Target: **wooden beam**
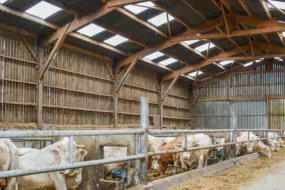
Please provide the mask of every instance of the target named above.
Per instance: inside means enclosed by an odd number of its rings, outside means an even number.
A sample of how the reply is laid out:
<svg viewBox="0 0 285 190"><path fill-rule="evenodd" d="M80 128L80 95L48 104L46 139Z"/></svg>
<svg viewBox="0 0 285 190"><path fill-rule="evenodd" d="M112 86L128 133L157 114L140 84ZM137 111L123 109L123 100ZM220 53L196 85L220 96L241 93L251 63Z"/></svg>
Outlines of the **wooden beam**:
<svg viewBox="0 0 285 190"><path fill-rule="evenodd" d="M221 25L221 18L218 18L218 19L207 21L203 24L202 25L195 28L193 28L177 36L171 38L160 44L153 47L147 48L146 48L138 53L140 55L139 58L145 57L147 55L152 53L156 51L159 51L176 44L183 41L185 40L181 40L179 41L175 39L180 38L185 38L189 35L191 35L193 40L194 38L198 36L196 35L199 33L205 32L214 28L217 26ZM117 67L120 68L126 65L130 64L130 63L134 58L137 55L132 55L119 62Z"/></svg>
<svg viewBox="0 0 285 190"><path fill-rule="evenodd" d="M36 54L32 48L29 44L29 43L25 37L21 30L18 30L18 34L20 38L25 45L27 49L32 56L35 62L38 62L38 59Z"/></svg>
<svg viewBox="0 0 285 190"><path fill-rule="evenodd" d="M248 15L252 17L253 16L249 8L245 2L243 1L245 0L238 0L240 4L241 4L243 8L247 13Z"/></svg>
<svg viewBox="0 0 285 190"><path fill-rule="evenodd" d="M37 74L37 106L36 115L38 127L40 129L43 125L43 80L40 79L40 72L44 65L44 50L41 39L38 39L37 50L38 67L36 72Z"/></svg>
<svg viewBox="0 0 285 190"><path fill-rule="evenodd" d="M221 1L222 14L225 27L228 35L230 35L230 30L229 25L227 20L227 16L224 9L223 3Z"/></svg>
<svg viewBox="0 0 285 190"><path fill-rule="evenodd" d="M139 55L138 54L129 66L128 68L122 77L120 81L116 90L116 93L118 93L121 88L124 84L127 78L131 71L134 67L136 64L138 60Z"/></svg>
<svg viewBox="0 0 285 190"><path fill-rule="evenodd" d="M70 26L71 25L66 25L65 29L62 33L57 40L57 41L49 55L42 70L40 72L40 79L43 79L44 75L48 69L52 61L56 56L62 45L66 37L68 29Z"/></svg>
<svg viewBox="0 0 285 190"><path fill-rule="evenodd" d="M263 58L265 59L268 58L281 57L285 57L285 53L281 53L277 54L272 54L260 55L252 57L244 57L240 56L236 57L224 58L212 58L208 59L209 62L213 62L220 61L228 60L228 59L236 61L246 61L255 60Z"/></svg>
<svg viewBox="0 0 285 190"><path fill-rule="evenodd" d="M251 37L249 35L248 39L249 39L250 48L252 57L254 57L255 56L254 51L254 47L253 46Z"/></svg>
<svg viewBox="0 0 285 190"><path fill-rule="evenodd" d="M197 101L204 92L205 89L207 85L205 85L202 90L201 90L199 94L195 99L192 104L191 107L192 109L194 107Z"/></svg>
<svg viewBox="0 0 285 190"><path fill-rule="evenodd" d="M161 90L158 82L156 77L154 73L152 73L152 76L156 86L156 87L159 92Z"/></svg>
<svg viewBox="0 0 285 190"><path fill-rule="evenodd" d="M228 72L212 77L193 87L194 88L196 89L201 88L210 84L218 82L232 76L238 74L238 73L248 71L265 64L265 63L263 60L262 62L256 63L251 65L247 67L241 66L232 70L229 72Z"/></svg>
<svg viewBox="0 0 285 190"><path fill-rule="evenodd" d="M191 65L187 66L183 68L178 71L176 71L172 73L168 74L164 76L163 77L163 81L169 80L173 78L179 73L181 72L183 74L191 72L208 65L211 64L217 61L212 61L210 60L216 59L220 59L227 60L231 59L231 56L235 55L244 51L249 48L245 47L242 47L240 48L236 48L232 50L227 52L223 52L217 55L212 57L212 58L201 61L198 63Z"/></svg>
<svg viewBox="0 0 285 190"><path fill-rule="evenodd" d="M112 71L111 68L110 68L108 63L104 62L104 64L107 69L110 76L112 80L114 80L114 76Z"/></svg>
<svg viewBox="0 0 285 190"><path fill-rule="evenodd" d="M269 19L272 19L272 15L270 11L269 10L269 9L265 0L259 0L259 1L261 4L266 14Z"/></svg>
<svg viewBox="0 0 285 190"><path fill-rule="evenodd" d="M172 34L171 31L171 27L169 19L169 15L170 14L166 13L167 21L168 30L168 34L171 38Z"/></svg>
<svg viewBox="0 0 285 190"><path fill-rule="evenodd" d="M114 63L112 68L114 77L113 90L113 122L114 128L118 128L118 93L116 91L118 84L119 80L118 73L119 72L116 68L116 66L115 68L116 63Z"/></svg>
<svg viewBox="0 0 285 190"><path fill-rule="evenodd" d="M174 85L177 81L178 80L182 70L181 71L176 73L176 75L170 84L166 91L163 95L161 99L161 102L164 102L165 99L168 95L170 91L173 87Z"/></svg>

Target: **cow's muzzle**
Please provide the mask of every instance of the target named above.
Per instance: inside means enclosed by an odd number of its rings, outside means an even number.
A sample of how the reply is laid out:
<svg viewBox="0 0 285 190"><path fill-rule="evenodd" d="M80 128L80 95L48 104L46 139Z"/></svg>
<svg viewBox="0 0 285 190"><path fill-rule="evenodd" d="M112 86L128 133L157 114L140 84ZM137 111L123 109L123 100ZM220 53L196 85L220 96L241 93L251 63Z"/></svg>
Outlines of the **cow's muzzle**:
<svg viewBox="0 0 285 190"><path fill-rule="evenodd" d="M61 169L60 174L68 175L70 172L70 170L62 170Z"/></svg>

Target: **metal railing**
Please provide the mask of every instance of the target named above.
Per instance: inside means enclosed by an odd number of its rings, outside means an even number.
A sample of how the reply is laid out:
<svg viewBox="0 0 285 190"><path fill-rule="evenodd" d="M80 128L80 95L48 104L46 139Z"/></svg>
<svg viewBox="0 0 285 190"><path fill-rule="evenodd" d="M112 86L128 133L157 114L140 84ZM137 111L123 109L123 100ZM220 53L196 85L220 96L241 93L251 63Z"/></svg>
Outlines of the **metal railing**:
<svg viewBox="0 0 285 190"><path fill-rule="evenodd" d="M146 99L142 97L141 100L141 129L110 130L81 130L59 131L4 131L0 132L0 138L24 138L69 137L69 145L70 163L50 166L28 169L20 169L0 172L0 178L16 177L19 176L51 172L93 166L136 160L136 169L141 171L135 175L139 175L141 185L142 184L146 184L148 180L148 157L150 156L185 152L218 147L234 145L238 144L237 137L238 132L262 132L266 138L261 138L260 140L273 139L277 137L268 138L268 132L275 132L279 133L279 137L284 137L284 130L277 130L253 129L249 129L205 130L148 130L148 104ZM106 135L135 135L135 154L127 156L114 158L109 158L79 162L74 163L73 152L73 140L74 136L104 136ZM221 133L224 132L230 133L231 139L229 143L200 147L184 148L164 151L152 152L148 152L148 135L158 135L169 136L173 135L184 136L185 146L187 143L187 135L198 133ZM259 140L249 140L244 142L248 142L259 141ZM233 146L234 151L235 153L235 146Z"/></svg>

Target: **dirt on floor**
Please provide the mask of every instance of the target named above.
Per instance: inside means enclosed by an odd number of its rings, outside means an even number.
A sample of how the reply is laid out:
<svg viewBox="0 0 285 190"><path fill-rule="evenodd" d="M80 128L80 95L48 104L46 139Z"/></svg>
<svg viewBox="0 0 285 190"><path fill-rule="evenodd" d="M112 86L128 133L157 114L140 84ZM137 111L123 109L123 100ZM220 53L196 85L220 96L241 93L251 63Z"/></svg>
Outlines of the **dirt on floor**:
<svg viewBox="0 0 285 190"><path fill-rule="evenodd" d="M194 179L188 181L181 185L177 187L171 187L170 190L191 190L195 189L204 190L237 190L240 185L248 184L249 182L266 174L275 170L277 163L285 160L285 150L281 149L278 153L273 151L273 156L270 158L262 157L237 166L226 171L218 175L213 175Z"/></svg>

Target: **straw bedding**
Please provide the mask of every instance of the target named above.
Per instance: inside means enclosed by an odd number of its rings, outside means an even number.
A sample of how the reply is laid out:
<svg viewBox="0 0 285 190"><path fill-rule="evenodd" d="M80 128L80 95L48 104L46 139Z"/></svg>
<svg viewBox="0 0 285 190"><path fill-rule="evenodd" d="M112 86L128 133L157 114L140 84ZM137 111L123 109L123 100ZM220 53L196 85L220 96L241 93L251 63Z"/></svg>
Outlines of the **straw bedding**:
<svg viewBox="0 0 285 190"><path fill-rule="evenodd" d="M177 187L170 187L171 190L191 190L195 189L204 190L237 190L240 185L246 184L255 179L275 170L276 164L282 161L285 161L285 150L281 149L279 153L273 152L273 158L268 158L262 157L237 166L228 170L224 172L219 175L213 175L205 177L198 178L188 181L181 185Z"/></svg>

